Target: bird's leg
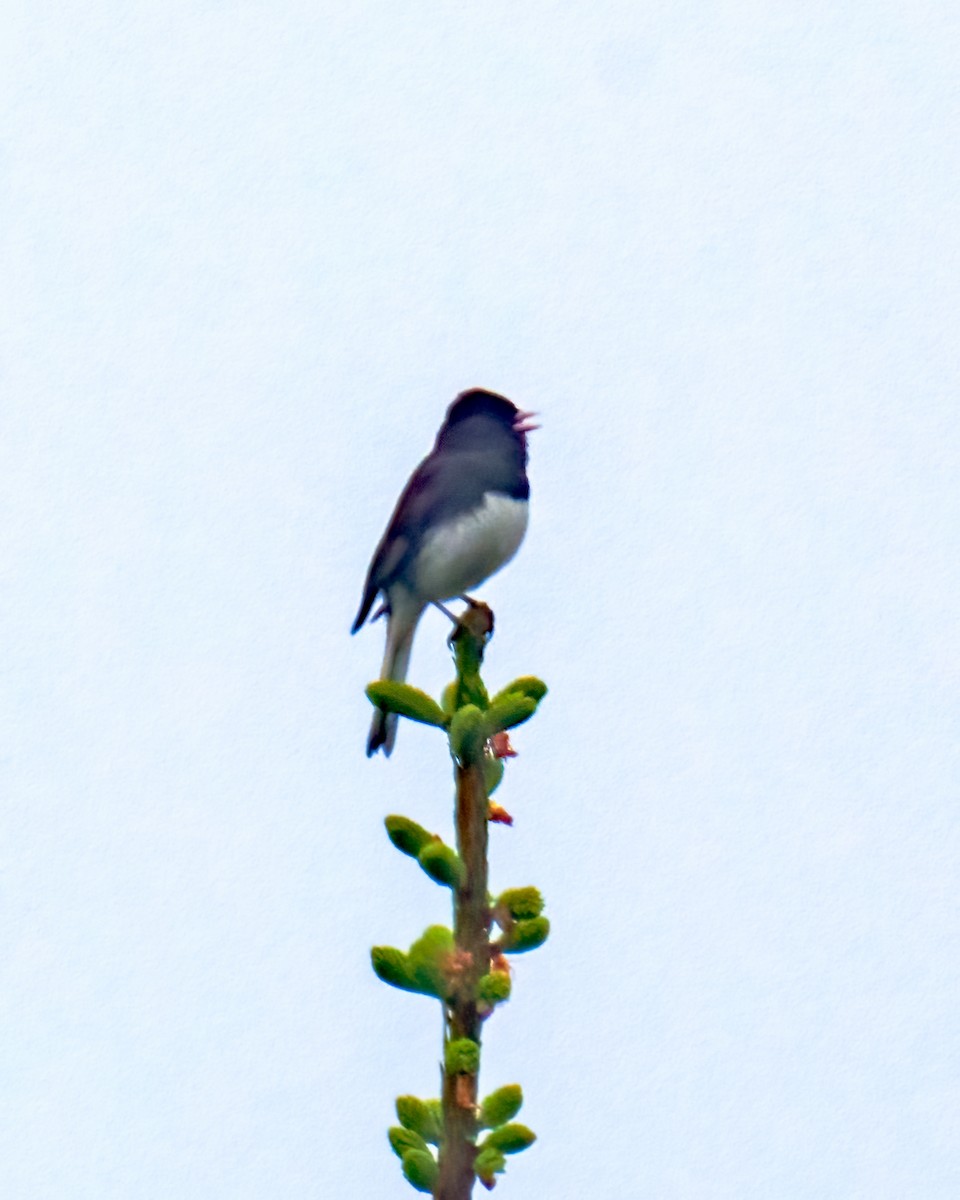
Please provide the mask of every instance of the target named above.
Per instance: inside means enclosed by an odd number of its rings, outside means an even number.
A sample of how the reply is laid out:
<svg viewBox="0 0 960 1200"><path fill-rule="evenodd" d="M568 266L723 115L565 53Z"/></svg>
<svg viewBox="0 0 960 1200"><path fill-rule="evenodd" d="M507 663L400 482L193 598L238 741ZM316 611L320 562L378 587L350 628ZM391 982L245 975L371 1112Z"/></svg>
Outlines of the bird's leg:
<svg viewBox="0 0 960 1200"><path fill-rule="evenodd" d="M445 615L455 625L459 624L459 620L445 605L438 601L432 601L433 605Z"/></svg>
<svg viewBox="0 0 960 1200"><path fill-rule="evenodd" d="M462 594L457 598L469 606L474 608L482 603L465 594Z"/></svg>

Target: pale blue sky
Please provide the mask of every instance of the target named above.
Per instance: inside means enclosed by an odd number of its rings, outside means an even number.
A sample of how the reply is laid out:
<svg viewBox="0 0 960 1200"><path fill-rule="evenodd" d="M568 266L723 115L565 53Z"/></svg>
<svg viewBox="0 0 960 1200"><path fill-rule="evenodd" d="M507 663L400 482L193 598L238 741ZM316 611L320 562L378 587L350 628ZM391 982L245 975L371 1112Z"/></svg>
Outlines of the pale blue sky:
<svg viewBox="0 0 960 1200"><path fill-rule="evenodd" d="M412 1196L384 1139L397 1092L435 1093L440 1026L430 1002L388 990L369 973L371 943L407 944L446 913L445 896L387 844L380 821L391 810L449 830L450 771L440 738L405 725L392 760L365 760L366 684L380 665L382 626L348 637L368 559L400 487L459 389L486 385L543 414L531 446L532 526L519 558L484 590L500 622L487 659L491 684L534 671L552 686L499 795L517 822L492 834L493 885L539 884L555 926L548 947L519 961L513 1001L487 1026L484 1089L519 1080L538 1145L512 1163L497 1195L602 1200L953 1200L960 1192L960 922L957 883L960 684L958 419L960 9L947 4L785 2L444 4L89 3L70 6L13 0L0 53L1 384L0 931L0 1191L17 1200L239 1200ZM436 692L450 676L443 618L431 613L419 633L411 680Z"/></svg>

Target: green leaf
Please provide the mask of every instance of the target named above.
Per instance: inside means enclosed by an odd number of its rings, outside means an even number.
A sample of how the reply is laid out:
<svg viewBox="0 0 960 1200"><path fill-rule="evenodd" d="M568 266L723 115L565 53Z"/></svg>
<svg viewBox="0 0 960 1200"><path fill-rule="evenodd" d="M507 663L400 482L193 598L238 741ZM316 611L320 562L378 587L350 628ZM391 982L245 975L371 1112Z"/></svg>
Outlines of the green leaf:
<svg viewBox="0 0 960 1200"><path fill-rule="evenodd" d="M490 706L485 715L484 728L485 736L489 737L496 733L510 729L528 720L537 710L537 701L521 694L512 693Z"/></svg>
<svg viewBox="0 0 960 1200"><path fill-rule="evenodd" d="M423 1133L425 1140L439 1146L443 1133L443 1124L442 1103L440 1099L428 1099L425 1103L429 1111L432 1123L427 1132Z"/></svg>
<svg viewBox="0 0 960 1200"><path fill-rule="evenodd" d="M454 940L452 931L443 925L430 926L411 947L408 954L409 972L418 989L428 994L443 998L449 990L446 972L448 961L454 949Z"/></svg>
<svg viewBox="0 0 960 1200"><path fill-rule="evenodd" d="M540 916L544 905L542 896L538 889L533 886L508 889L501 893L496 902L497 906L506 909L514 919L532 918Z"/></svg>
<svg viewBox="0 0 960 1200"><path fill-rule="evenodd" d="M475 1074L479 1071L480 1059L480 1047L478 1043L469 1038L459 1038L447 1043L444 1053L444 1065L448 1074Z"/></svg>
<svg viewBox="0 0 960 1200"><path fill-rule="evenodd" d="M426 693L409 685L391 680L381 680L371 683L366 689L366 695L374 705L386 711L393 712L419 722L438 727L445 727L447 718L438 704Z"/></svg>
<svg viewBox="0 0 960 1200"><path fill-rule="evenodd" d="M396 1155L402 1159L405 1153L411 1150L418 1150L427 1151L427 1144L423 1137L412 1129L392 1125L388 1131L388 1137L391 1147Z"/></svg>
<svg viewBox="0 0 960 1200"><path fill-rule="evenodd" d="M503 1086L487 1096L482 1102L479 1119L482 1126L486 1128L493 1128L506 1124L519 1112L523 1102L522 1087L517 1084Z"/></svg>
<svg viewBox="0 0 960 1200"><path fill-rule="evenodd" d="M474 1170L477 1176L488 1189L493 1187L495 1183L495 1175L505 1171L506 1164L503 1152L493 1147L480 1149L474 1160Z"/></svg>
<svg viewBox="0 0 960 1200"><path fill-rule="evenodd" d="M479 761L487 735L485 731L484 719L480 709L474 705L466 705L457 710L450 723L449 736L451 751L458 761L465 765Z"/></svg>
<svg viewBox="0 0 960 1200"><path fill-rule="evenodd" d="M493 971L482 976L478 982L478 998L492 1005L506 1001L509 997L511 992L511 979L508 971Z"/></svg>
<svg viewBox="0 0 960 1200"><path fill-rule="evenodd" d="M451 848L437 838L426 844L418 855L419 864L430 878L439 884L452 888L462 887L466 874L465 867L459 855Z"/></svg>
<svg viewBox="0 0 960 1200"><path fill-rule="evenodd" d="M431 926L414 942L406 956L396 948L381 946L371 948L371 958L374 971L383 981L401 989L443 999L449 990L446 974L447 963L454 948L453 932L443 926Z"/></svg>
<svg viewBox="0 0 960 1200"><path fill-rule="evenodd" d="M413 979L407 957L401 950L388 946L376 946L371 949L371 961L374 972L382 981L392 986L409 991L423 991Z"/></svg>
<svg viewBox="0 0 960 1200"><path fill-rule="evenodd" d="M550 924L548 918L541 916L518 921L509 930L504 932L497 944L498 948L506 953L520 953L529 951L537 948L545 942L549 934Z"/></svg>
<svg viewBox="0 0 960 1200"><path fill-rule="evenodd" d="M504 760L489 752L484 754L483 761L484 782L488 797L492 796L501 782L504 774Z"/></svg>
<svg viewBox="0 0 960 1200"><path fill-rule="evenodd" d="M389 837L394 846L403 853L416 858L425 845L433 839L433 835L420 825L408 818L400 815L388 815L384 823Z"/></svg>
<svg viewBox="0 0 960 1200"><path fill-rule="evenodd" d="M404 1129L419 1137L425 1142L438 1142L442 1128L442 1113L434 1110L435 1101L425 1101L411 1094L397 1097L396 1104L397 1117Z"/></svg>
<svg viewBox="0 0 960 1200"><path fill-rule="evenodd" d="M463 682L463 700L468 703L473 703L483 711L489 706L489 697L481 676L477 675L464 677Z"/></svg>
<svg viewBox="0 0 960 1200"><path fill-rule="evenodd" d="M518 1153L532 1145L536 1140L536 1135L526 1126L519 1124L505 1124L496 1129L488 1135L483 1144L483 1149L492 1148L506 1154Z"/></svg>
<svg viewBox="0 0 960 1200"><path fill-rule="evenodd" d="M428 1150L409 1150L402 1158L403 1173L408 1182L417 1190L432 1195L438 1178L439 1170L437 1161Z"/></svg>
<svg viewBox="0 0 960 1200"><path fill-rule="evenodd" d="M516 679L496 693L491 703L493 706L511 694L518 694L526 696L539 703L548 692L547 685L537 677L531 676L524 676Z"/></svg>

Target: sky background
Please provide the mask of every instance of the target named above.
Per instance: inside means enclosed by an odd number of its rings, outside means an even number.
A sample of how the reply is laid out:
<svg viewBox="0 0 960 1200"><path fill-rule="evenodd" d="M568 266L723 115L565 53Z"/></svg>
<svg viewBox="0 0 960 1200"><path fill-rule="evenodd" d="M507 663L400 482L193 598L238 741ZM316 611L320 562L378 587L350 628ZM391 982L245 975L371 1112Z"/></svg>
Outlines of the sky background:
<svg viewBox="0 0 960 1200"><path fill-rule="evenodd" d="M538 1145L512 1161L496 1195L601 1200L951 1200L960 1194L960 916L957 885L960 680L958 425L960 11L955 4L731 0L457 4L12 1L0 50L0 786L0 1191L17 1200L193 1200L412 1196L384 1137L397 1093L437 1094L440 1024L435 1005L380 985L369 969L370 944L406 945L449 912L444 894L386 842L381 818L396 810L447 834L453 790L443 738L404 724L391 761L363 757L383 626L348 636L368 562L398 493L458 390L482 384L542 414L531 444L532 519L521 555L481 591L498 615L485 673L491 686L534 672L552 687L498 793L516 825L492 831L492 885L539 885L554 928L546 948L517 960L514 999L487 1025L482 1090L519 1080ZM430 613L419 632L410 679L436 694L451 675L443 617Z"/></svg>

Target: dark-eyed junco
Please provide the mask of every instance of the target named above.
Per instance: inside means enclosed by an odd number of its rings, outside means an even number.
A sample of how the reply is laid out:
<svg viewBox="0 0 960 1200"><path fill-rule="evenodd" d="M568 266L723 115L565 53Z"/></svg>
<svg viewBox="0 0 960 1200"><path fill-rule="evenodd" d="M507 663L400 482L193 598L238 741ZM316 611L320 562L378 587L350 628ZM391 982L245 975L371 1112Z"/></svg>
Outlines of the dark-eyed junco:
<svg viewBox="0 0 960 1200"><path fill-rule="evenodd" d="M480 388L462 392L450 406L430 454L417 466L402 493L371 562L353 632L363 625L379 592L383 594L388 623L381 679L405 680L417 624L426 606L466 594L503 566L516 553L527 529L529 491L526 437L534 414L522 411L504 397ZM367 743L368 757L382 747L389 756L396 738L397 715L376 711Z"/></svg>

